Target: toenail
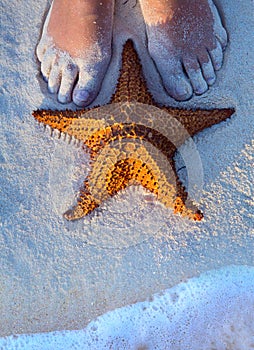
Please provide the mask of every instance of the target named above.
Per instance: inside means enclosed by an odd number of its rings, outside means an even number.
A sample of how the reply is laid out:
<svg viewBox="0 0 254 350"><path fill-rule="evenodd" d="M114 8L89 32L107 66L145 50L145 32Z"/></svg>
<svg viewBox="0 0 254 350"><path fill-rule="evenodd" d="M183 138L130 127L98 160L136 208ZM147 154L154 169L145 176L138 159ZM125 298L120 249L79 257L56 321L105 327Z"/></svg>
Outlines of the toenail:
<svg viewBox="0 0 254 350"><path fill-rule="evenodd" d="M216 63L215 66L215 70L217 70L217 71L221 69L222 64L220 63Z"/></svg>
<svg viewBox="0 0 254 350"><path fill-rule="evenodd" d="M71 100L70 96L66 95L63 95L59 93L58 96L58 101L61 103L65 104L71 102Z"/></svg>
<svg viewBox="0 0 254 350"><path fill-rule="evenodd" d="M67 68L68 71L73 72L76 68L76 66L72 63L68 63Z"/></svg>
<svg viewBox="0 0 254 350"><path fill-rule="evenodd" d="M76 90L74 93L74 95L75 99L79 101L80 102L85 102L87 101L89 97L89 92L88 94L87 90Z"/></svg>
<svg viewBox="0 0 254 350"><path fill-rule="evenodd" d="M48 89L50 93L55 94L53 93L57 93L58 89L58 87L56 86L52 86L48 85Z"/></svg>
<svg viewBox="0 0 254 350"><path fill-rule="evenodd" d="M187 98L191 95L192 91L191 92L187 85L179 85L177 86L176 87L176 94L179 98L183 99Z"/></svg>
<svg viewBox="0 0 254 350"><path fill-rule="evenodd" d="M179 95L185 95L187 92L187 90L185 86L176 86L176 93Z"/></svg>
<svg viewBox="0 0 254 350"><path fill-rule="evenodd" d="M206 90L207 92L208 87L206 86L199 86L195 89L195 93L199 95L203 94Z"/></svg>
<svg viewBox="0 0 254 350"><path fill-rule="evenodd" d="M208 85L213 85L215 82L216 78L214 77L208 77L207 80Z"/></svg>

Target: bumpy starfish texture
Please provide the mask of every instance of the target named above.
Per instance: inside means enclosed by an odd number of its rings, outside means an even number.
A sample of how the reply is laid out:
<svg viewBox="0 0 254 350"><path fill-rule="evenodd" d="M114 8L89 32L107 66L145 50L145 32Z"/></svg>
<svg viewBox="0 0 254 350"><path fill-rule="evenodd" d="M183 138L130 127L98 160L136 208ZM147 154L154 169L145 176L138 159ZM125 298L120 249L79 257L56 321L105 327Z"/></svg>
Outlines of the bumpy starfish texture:
<svg viewBox="0 0 254 350"><path fill-rule="evenodd" d="M198 132L230 117L234 111L233 109L193 110L179 109L165 106L161 107L155 102L147 87L142 71L142 67L132 41L128 40L123 48L122 59L122 66L116 90L109 104L103 106L90 109L74 111L67 110L63 111L39 110L33 112L34 117L40 122L69 135L82 142L84 146L90 153L90 171L84 182L86 190L81 190L77 205L63 214L68 221L78 219L90 213L110 197L130 185L140 184L145 188L156 195L159 201L167 207L173 208L174 212L195 220L200 221L203 215L187 195L176 174L173 157L176 150L184 141Z"/></svg>

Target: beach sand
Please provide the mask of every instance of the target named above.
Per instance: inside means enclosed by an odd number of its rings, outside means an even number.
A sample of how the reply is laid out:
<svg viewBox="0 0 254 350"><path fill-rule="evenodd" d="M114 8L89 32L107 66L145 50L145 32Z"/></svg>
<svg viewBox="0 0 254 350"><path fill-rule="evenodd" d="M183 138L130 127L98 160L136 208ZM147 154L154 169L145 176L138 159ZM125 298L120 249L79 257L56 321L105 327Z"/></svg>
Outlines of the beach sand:
<svg viewBox="0 0 254 350"><path fill-rule="evenodd" d="M205 218L201 223L192 222L175 215L159 205L151 205L145 201L145 191L141 188L131 188L117 198L105 204L92 220L86 218L76 222L67 222L61 214L74 204L74 198L87 170L88 158L81 150L44 132L32 118L32 111L39 108L61 109L68 108L76 109L74 105L63 106L57 102L55 96L48 93L46 85L39 73L39 66L34 53L49 2L30 0L21 3L1 0L1 39L0 168L0 316L0 336L15 334L81 329L96 317L110 310L144 300L153 294L176 285L190 277L197 276L203 272L229 265L254 265L253 143L254 87L254 53L253 48L254 32L253 1L222 0L218 2L229 36L230 42L225 54L224 64L215 83L208 92L183 103L178 103L166 95L157 72L147 52L145 32L139 5L133 6L136 1L129 1L125 6L122 1L117 1L114 34L113 57L99 95L93 105L107 103L114 90L120 65L122 45L129 36L134 40L143 65L149 88L159 103L187 108L211 108L234 107L236 111L231 119L206 130L193 138L202 163L202 191L197 199ZM176 158L178 170L183 166L179 154Z"/></svg>

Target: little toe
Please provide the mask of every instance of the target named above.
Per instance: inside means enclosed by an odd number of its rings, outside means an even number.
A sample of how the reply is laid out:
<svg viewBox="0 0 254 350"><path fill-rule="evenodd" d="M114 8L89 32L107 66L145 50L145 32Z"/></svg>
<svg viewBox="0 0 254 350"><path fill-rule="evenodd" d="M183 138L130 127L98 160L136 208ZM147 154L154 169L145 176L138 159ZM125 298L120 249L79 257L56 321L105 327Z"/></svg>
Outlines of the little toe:
<svg viewBox="0 0 254 350"><path fill-rule="evenodd" d="M212 50L209 51L209 52L215 71L217 71L222 67L223 59L223 54L222 47L219 41L217 39L216 47Z"/></svg>
<svg viewBox="0 0 254 350"><path fill-rule="evenodd" d="M36 54L39 61L42 62L46 49L46 48L43 42L41 41L40 41L36 48Z"/></svg>
<svg viewBox="0 0 254 350"><path fill-rule="evenodd" d="M193 89L196 94L200 95L207 91L208 87L207 83L203 76L199 63L197 60L184 60L183 64L187 74L189 78L192 85Z"/></svg>
<svg viewBox="0 0 254 350"><path fill-rule="evenodd" d="M72 93L73 89L76 79L78 73L78 69L76 65L72 63L68 63L67 65L62 68L61 76L62 76L61 82L58 94L58 98L59 102L63 103L67 103L71 102L72 98Z"/></svg>

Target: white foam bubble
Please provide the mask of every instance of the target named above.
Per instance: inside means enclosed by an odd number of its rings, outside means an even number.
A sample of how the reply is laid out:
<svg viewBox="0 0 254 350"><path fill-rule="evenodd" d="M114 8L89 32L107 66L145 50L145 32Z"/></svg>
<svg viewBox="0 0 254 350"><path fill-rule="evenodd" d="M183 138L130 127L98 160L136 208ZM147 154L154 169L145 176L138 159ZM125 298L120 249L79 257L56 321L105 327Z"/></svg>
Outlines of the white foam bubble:
<svg viewBox="0 0 254 350"><path fill-rule="evenodd" d="M55 332L40 334L13 336L0 338L0 350L16 349L33 350L92 349L145 349L204 350L212 349L221 350L238 349L246 350L254 349L254 267L240 266L232 266L217 270L211 271L191 279L161 293L154 295L150 300L121 308L105 314L90 323L84 330Z"/></svg>

